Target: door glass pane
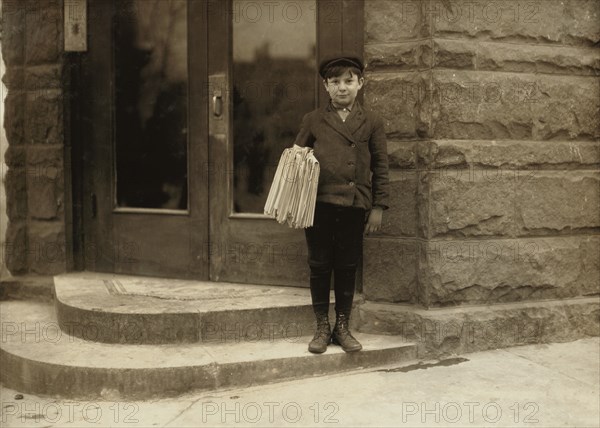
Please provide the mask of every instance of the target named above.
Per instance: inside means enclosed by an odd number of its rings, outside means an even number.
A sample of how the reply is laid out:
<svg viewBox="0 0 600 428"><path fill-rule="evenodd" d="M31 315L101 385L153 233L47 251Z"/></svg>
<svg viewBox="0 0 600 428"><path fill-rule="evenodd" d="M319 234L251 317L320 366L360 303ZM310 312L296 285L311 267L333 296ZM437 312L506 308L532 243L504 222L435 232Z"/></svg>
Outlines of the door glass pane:
<svg viewBox="0 0 600 428"><path fill-rule="evenodd" d="M187 109L188 104L187 89L188 85L187 56L187 0L117 0L114 18L115 130L117 185L117 206L122 207L177 209L187 209Z"/></svg>
<svg viewBox="0 0 600 428"><path fill-rule="evenodd" d="M241 0L234 0L232 13L233 27L233 80L234 208L235 212L262 213L274 173L282 151L293 143L303 115L314 108L316 104L315 76L316 46L316 0L285 2L261 2Z"/></svg>

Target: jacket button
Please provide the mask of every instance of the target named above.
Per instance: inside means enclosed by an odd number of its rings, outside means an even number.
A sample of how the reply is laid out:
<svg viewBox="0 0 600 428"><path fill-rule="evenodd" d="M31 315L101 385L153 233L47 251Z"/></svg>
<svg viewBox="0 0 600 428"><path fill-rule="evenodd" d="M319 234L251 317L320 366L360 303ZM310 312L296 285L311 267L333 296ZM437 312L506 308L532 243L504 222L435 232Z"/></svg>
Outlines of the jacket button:
<svg viewBox="0 0 600 428"><path fill-rule="evenodd" d="M348 165L350 166L354 165L354 162L352 161L348 161Z"/></svg>
<svg viewBox="0 0 600 428"><path fill-rule="evenodd" d="M356 145L357 144L353 143L351 145L352 148L356 147Z"/></svg>
<svg viewBox="0 0 600 428"><path fill-rule="evenodd" d="M349 184L350 186L354 186L356 184L352 181L350 181Z"/></svg>

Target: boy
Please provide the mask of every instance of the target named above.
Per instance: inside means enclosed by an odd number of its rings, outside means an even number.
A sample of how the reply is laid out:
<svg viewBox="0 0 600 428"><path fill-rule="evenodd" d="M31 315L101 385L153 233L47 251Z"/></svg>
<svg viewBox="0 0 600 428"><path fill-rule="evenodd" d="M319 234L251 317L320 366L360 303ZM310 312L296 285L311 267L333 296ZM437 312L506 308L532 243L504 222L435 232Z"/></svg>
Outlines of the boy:
<svg viewBox="0 0 600 428"><path fill-rule="evenodd" d="M356 55L342 55L328 58L321 62L319 72L330 98L328 105L305 115L294 144L303 147L308 146L314 148L314 155L321 165L313 226L305 229L308 251L312 305L317 321L317 330L309 346L309 352L324 353L330 341L341 346L345 352L359 351L363 347L351 334L348 327L353 301L357 263L362 252L363 234L380 230L382 219L382 211L388 208L389 191L387 145L382 119L375 113L364 109L355 98L364 83L363 73L364 67L362 59ZM336 322L332 332L328 317L331 275L333 270Z"/></svg>

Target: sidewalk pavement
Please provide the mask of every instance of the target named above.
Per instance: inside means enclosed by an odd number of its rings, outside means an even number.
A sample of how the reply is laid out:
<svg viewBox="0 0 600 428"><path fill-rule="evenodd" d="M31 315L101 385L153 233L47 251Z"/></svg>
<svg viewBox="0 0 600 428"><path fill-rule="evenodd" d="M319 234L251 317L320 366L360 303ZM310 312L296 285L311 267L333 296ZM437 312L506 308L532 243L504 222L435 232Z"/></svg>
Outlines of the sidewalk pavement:
<svg viewBox="0 0 600 428"><path fill-rule="evenodd" d="M346 427L355 426L396 427L600 427L600 338L595 337L567 343L531 345L463 355L438 361L405 363L401 366L245 388L190 394L176 398L133 402L124 400L102 401L61 400L24 394L22 399L14 399L18 392L2 387L0 394L2 404L1 427L210 427L214 426L287 427L319 426L324 427Z"/></svg>

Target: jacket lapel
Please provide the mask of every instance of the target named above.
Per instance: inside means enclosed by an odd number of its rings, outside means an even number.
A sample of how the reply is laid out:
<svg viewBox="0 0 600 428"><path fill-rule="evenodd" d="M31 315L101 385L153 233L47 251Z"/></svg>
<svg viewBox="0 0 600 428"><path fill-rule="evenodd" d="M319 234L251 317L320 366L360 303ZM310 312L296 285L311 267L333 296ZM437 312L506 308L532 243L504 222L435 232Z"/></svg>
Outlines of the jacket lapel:
<svg viewBox="0 0 600 428"><path fill-rule="evenodd" d="M351 134L355 135L356 132L361 126L366 119L366 115L365 115L359 102L356 100L353 108L345 123L344 124Z"/></svg>
<svg viewBox="0 0 600 428"><path fill-rule="evenodd" d="M360 127L365 120L365 115L359 103L356 101L354 107L344 123L336 111L332 108L330 104L323 108L322 112L322 116L325 121L340 134L352 142L357 143L357 139L355 138L354 134Z"/></svg>
<svg viewBox="0 0 600 428"><path fill-rule="evenodd" d="M356 140L346 125L341 119L336 111L329 105L324 107L322 111L322 116L326 123L327 123L334 129L339 133L350 141L356 143Z"/></svg>

